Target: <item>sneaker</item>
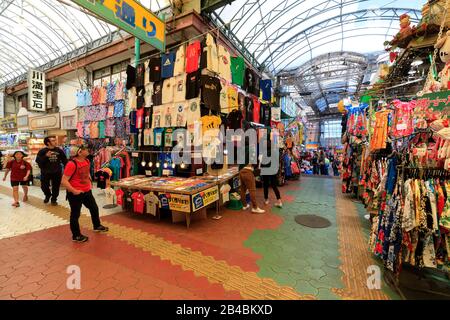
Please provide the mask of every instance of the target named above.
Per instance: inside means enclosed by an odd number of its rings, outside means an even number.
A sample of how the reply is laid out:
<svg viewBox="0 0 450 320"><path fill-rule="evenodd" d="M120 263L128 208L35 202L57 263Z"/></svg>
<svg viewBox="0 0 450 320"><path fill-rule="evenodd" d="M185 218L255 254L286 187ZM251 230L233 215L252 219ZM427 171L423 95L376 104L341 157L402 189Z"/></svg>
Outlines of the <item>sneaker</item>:
<svg viewBox="0 0 450 320"><path fill-rule="evenodd" d="M284 207L283 206L281 201L280 201L274 205L277 207L280 208Z"/></svg>
<svg viewBox="0 0 450 320"><path fill-rule="evenodd" d="M265 213L265 210L258 208L255 209L254 207L252 210L252 213L259 214Z"/></svg>
<svg viewBox="0 0 450 320"><path fill-rule="evenodd" d="M73 237L72 240L73 242L77 242L80 243L88 241L89 238L88 237L83 235L78 235L80 236Z"/></svg>
<svg viewBox="0 0 450 320"><path fill-rule="evenodd" d="M95 231L93 232L108 232L109 230L109 228L101 225L93 230Z"/></svg>
<svg viewBox="0 0 450 320"><path fill-rule="evenodd" d="M265 200L265 204L268 205L269 205L270 201L269 203L269 200Z"/></svg>
<svg viewBox="0 0 450 320"><path fill-rule="evenodd" d="M56 206L59 204L55 201L52 201L51 204L52 206Z"/></svg>
<svg viewBox="0 0 450 320"><path fill-rule="evenodd" d="M250 208L250 205L248 205L242 208L243 211L244 209L244 211Z"/></svg>
<svg viewBox="0 0 450 320"><path fill-rule="evenodd" d="M44 200L44 203L47 204L50 200L51 197L50 196L46 196Z"/></svg>

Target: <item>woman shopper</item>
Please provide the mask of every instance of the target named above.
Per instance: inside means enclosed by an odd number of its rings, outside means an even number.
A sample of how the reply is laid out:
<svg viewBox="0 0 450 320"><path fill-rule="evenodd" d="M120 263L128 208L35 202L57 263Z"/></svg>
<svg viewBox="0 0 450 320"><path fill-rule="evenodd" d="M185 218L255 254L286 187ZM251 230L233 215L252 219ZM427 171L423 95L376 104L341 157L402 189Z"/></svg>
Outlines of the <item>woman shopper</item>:
<svg viewBox="0 0 450 320"><path fill-rule="evenodd" d="M11 173L10 179L13 190L14 203L11 205L15 207L20 207L19 198L19 185L22 185L23 190L24 194L23 201L24 202L28 201L28 189L29 179L31 171L31 165L26 161L22 159L27 156L24 152L20 151L15 151L13 155L14 159L8 162L6 166L6 171L3 180L5 182L7 177L10 171Z"/></svg>
<svg viewBox="0 0 450 320"><path fill-rule="evenodd" d="M263 181L264 197L266 206L269 204L268 196L269 192L269 188L270 186L273 190L277 199L275 206L282 208L281 194L277 186L277 177L279 166L279 159L272 159L272 155L271 142L267 139L262 139L267 141L267 150L266 154L263 153L260 157L261 176L262 176ZM268 174L267 171L272 171L271 174ZM270 165L274 164L273 169Z"/></svg>
<svg viewBox="0 0 450 320"><path fill-rule="evenodd" d="M243 210L249 209L250 207L246 200L246 193L248 189L250 193L250 198L252 206L252 213L258 214L266 211L259 208L256 199L256 183L254 173L254 168L252 164L250 164L250 148L249 143L246 137L244 147L244 163L239 165L239 175L241 183L241 188L240 186L241 194L241 201L243 205ZM253 150L254 154L256 160L256 150Z"/></svg>
<svg viewBox="0 0 450 320"><path fill-rule="evenodd" d="M90 212L94 231L97 232L107 232L108 228L101 225L98 207L92 193L92 184L90 174L90 163L87 159L89 152L88 148L85 146L76 146L71 148L70 153L72 159L66 165L62 179L62 185L67 189L67 198L69 202L71 210L70 219L70 226L72 233L72 240L75 242L86 242L89 238L81 234L79 223L79 219L82 205L88 208Z"/></svg>

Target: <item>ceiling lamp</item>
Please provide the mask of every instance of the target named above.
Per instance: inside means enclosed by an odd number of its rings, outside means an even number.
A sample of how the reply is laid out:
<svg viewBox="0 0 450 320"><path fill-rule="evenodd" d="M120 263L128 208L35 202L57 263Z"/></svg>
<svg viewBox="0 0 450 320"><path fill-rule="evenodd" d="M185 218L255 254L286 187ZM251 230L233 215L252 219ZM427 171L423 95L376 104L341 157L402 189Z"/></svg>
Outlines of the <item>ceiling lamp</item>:
<svg viewBox="0 0 450 320"><path fill-rule="evenodd" d="M423 62L421 59L417 59L415 60L411 63L411 66L416 67L424 63Z"/></svg>

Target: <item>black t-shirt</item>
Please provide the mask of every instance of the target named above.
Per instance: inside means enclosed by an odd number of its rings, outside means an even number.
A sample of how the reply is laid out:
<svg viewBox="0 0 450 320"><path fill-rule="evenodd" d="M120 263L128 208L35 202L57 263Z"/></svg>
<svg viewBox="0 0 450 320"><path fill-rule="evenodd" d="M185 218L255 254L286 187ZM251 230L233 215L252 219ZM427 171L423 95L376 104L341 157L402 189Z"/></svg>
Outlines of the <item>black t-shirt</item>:
<svg viewBox="0 0 450 320"><path fill-rule="evenodd" d="M229 130L230 129L232 129L236 130L241 128L242 127L241 123L243 118L242 113L241 111L237 110L233 110L233 111L229 113L227 121Z"/></svg>
<svg viewBox="0 0 450 320"><path fill-rule="evenodd" d="M151 82L156 82L161 81L161 58L159 57L155 58L151 58L149 61L150 79Z"/></svg>
<svg viewBox="0 0 450 320"><path fill-rule="evenodd" d="M191 99L198 98L200 91L200 73L198 71L187 74L186 83L186 99L189 100Z"/></svg>
<svg viewBox="0 0 450 320"><path fill-rule="evenodd" d="M142 88L142 89L138 91L137 102L137 109L139 109L143 108L145 104L145 100L144 96L145 92L145 89Z"/></svg>
<svg viewBox="0 0 450 320"><path fill-rule="evenodd" d="M258 97L260 97L260 82L261 78L256 74L254 74L255 76L255 82L254 89L252 93L253 94Z"/></svg>
<svg viewBox="0 0 450 320"><path fill-rule="evenodd" d="M207 67L207 50L204 49L208 46L206 46L206 39L205 37L201 43L201 52L200 65L200 69L206 69Z"/></svg>
<svg viewBox="0 0 450 320"><path fill-rule="evenodd" d="M136 87L137 91L144 88L145 84L144 80L145 76L145 67L142 63L138 65L136 69Z"/></svg>
<svg viewBox="0 0 450 320"><path fill-rule="evenodd" d="M253 99L250 97L246 97L245 99L245 103L246 115L245 120L249 122L253 122L254 121L253 112L254 106Z"/></svg>
<svg viewBox="0 0 450 320"><path fill-rule="evenodd" d="M152 98L153 105L156 106L162 105L162 82L155 82L154 84L154 88Z"/></svg>
<svg viewBox="0 0 450 320"><path fill-rule="evenodd" d="M255 90L256 83L257 77L255 73L249 68L246 68L245 72L244 79L243 89L250 93L254 94Z"/></svg>
<svg viewBox="0 0 450 320"><path fill-rule="evenodd" d="M220 111L221 107L220 106L220 94L222 87L219 78L203 75L202 74L200 83L201 85L201 94L202 102L210 109L216 111Z"/></svg>
<svg viewBox="0 0 450 320"><path fill-rule="evenodd" d="M271 122L271 108L269 104L265 104L261 105L261 118L260 122L264 125L266 126L270 126Z"/></svg>
<svg viewBox="0 0 450 320"><path fill-rule="evenodd" d="M127 73L126 89L129 90L136 85L136 69L130 65L127 66L126 75Z"/></svg>
<svg viewBox="0 0 450 320"><path fill-rule="evenodd" d="M95 177L97 181L97 187L101 189L105 189L106 187L106 182L110 177L110 176L107 172L103 171L98 171L95 173Z"/></svg>

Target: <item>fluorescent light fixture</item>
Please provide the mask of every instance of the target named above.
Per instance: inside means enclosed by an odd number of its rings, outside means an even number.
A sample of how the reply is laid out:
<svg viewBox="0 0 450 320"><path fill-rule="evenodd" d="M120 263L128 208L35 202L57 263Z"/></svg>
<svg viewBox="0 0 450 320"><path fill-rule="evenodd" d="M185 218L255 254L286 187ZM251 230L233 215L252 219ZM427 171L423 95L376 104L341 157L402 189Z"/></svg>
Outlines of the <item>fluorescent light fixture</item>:
<svg viewBox="0 0 450 320"><path fill-rule="evenodd" d="M415 67L420 65L424 63L423 62L421 59L417 59L415 60L411 63L412 64L410 65Z"/></svg>

